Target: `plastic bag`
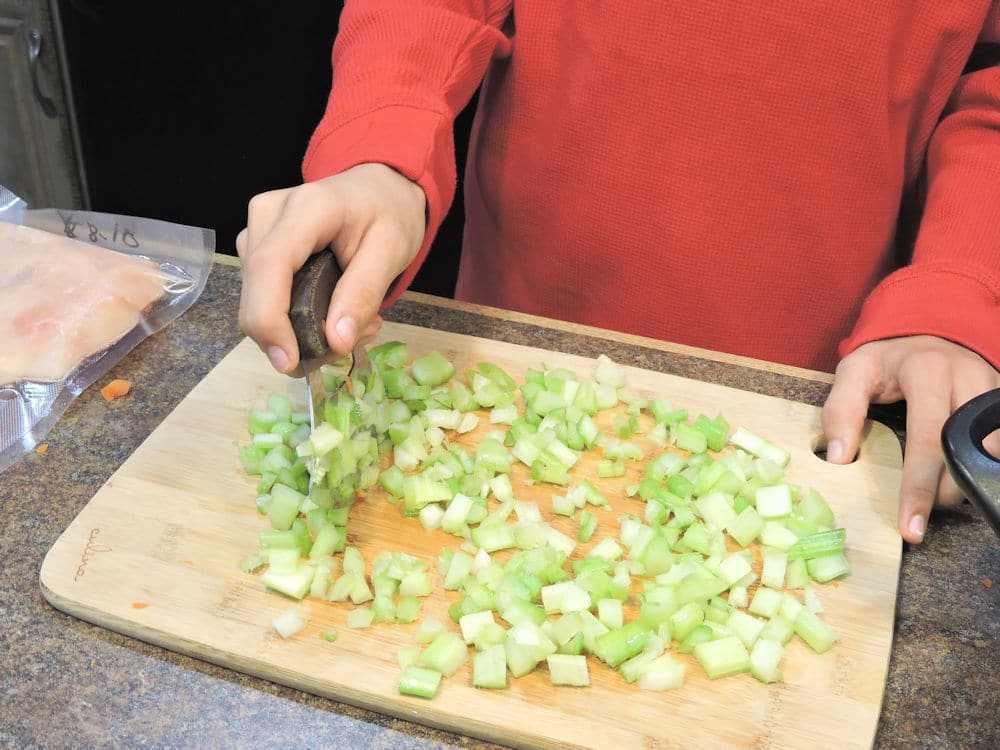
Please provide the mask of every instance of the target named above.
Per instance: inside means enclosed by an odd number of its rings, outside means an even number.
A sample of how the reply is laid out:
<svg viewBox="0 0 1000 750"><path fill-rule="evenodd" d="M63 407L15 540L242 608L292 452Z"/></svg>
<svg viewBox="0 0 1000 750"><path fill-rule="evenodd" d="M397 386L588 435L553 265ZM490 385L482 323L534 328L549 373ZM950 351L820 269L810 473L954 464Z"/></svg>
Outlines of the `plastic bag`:
<svg viewBox="0 0 1000 750"><path fill-rule="evenodd" d="M215 231L150 219L84 211L52 209L32 210L8 189L0 185L0 472L35 447L77 396L106 373L141 341L186 312L203 291L211 267L215 244Z"/></svg>

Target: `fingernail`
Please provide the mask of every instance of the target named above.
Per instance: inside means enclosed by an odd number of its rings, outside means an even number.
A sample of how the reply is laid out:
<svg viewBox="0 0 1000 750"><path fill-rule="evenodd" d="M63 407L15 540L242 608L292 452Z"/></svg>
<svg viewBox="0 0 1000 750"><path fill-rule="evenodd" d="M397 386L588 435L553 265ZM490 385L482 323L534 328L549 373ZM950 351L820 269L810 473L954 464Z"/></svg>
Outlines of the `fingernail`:
<svg viewBox="0 0 1000 750"><path fill-rule="evenodd" d="M357 325L353 318L344 315L337 323L336 328L337 333L348 347L353 347L357 337Z"/></svg>
<svg viewBox="0 0 1000 750"><path fill-rule="evenodd" d="M288 357L280 347L272 346L267 351L268 357L274 368L281 372L285 372L288 367Z"/></svg>
<svg viewBox="0 0 1000 750"><path fill-rule="evenodd" d="M843 443L838 438L829 442L826 449L826 454L828 462L838 463L843 462L845 451Z"/></svg>
<svg viewBox="0 0 1000 750"><path fill-rule="evenodd" d="M911 519L909 526L909 530L911 534L919 539L922 539L926 530L926 521L924 517L918 514Z"/></svg>

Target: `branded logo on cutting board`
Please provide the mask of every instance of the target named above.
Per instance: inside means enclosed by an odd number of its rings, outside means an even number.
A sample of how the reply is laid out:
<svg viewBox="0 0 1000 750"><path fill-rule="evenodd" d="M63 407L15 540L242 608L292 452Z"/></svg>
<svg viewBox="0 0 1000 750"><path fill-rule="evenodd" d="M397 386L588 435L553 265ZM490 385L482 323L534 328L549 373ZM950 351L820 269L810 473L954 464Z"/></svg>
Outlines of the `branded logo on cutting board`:
<svg viewBox="0 0 1000 750"><path fill-rule="evenodd" d="M74 581L79 580L85 573L88 562L96 553L111 552L112 548L104 544L97 541L99 535L102 530L99 528L94 528L90 532L74 577Z"/></svg>

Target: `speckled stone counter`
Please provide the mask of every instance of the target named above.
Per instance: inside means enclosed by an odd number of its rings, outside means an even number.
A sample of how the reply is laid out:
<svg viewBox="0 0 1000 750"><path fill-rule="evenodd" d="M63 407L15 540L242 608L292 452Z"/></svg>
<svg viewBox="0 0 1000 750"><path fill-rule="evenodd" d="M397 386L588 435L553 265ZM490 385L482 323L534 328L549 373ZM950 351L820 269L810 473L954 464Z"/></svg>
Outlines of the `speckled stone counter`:
<svg viewBox="0 0 1000 750"><path fill-rule="evenodd" d="M332 702L151 646L66 616L43 601L37 575L47 550L110 475L210 369L242 338L235 321L239 294L239 269L217 264L201 299L185 316L146 341L71 406L47 438L48 452L28 455L0 477L0 747L89 747L435 748L495 746ZM892 655L876 748L1000 748L1000 542L973 508L967 506L935 514L925 544L904 550ZM803 376L639 345L627 337L600 338L580 329L567 330L526 322L523 318L501 319L472 308L436 304L416 295L402 300L386 315L393 320L592 356L602 352L631 364L821 405L829 384ZM97 389L115 376L135 381L131 396L106 404Z"/></svg>

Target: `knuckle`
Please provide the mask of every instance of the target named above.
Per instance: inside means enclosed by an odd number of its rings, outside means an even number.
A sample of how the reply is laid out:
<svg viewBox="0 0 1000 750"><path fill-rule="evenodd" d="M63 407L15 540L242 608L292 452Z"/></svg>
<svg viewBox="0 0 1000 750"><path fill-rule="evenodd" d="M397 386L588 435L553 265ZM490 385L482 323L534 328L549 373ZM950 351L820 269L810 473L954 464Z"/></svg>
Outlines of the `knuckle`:
<svg viewBox="0 0 1000 750"><path fill-rule="evenodd" d="M274 204L278 197L278 191L271 191L257 194L251 197L248 203L248 216L251 217L265 210L269 207Z"/></svg>

